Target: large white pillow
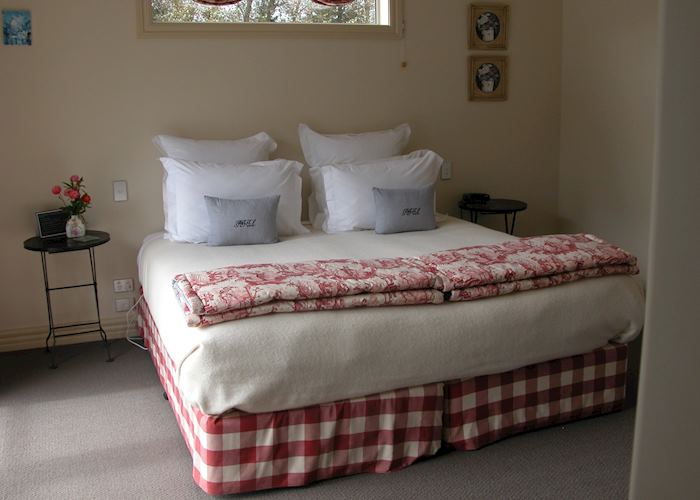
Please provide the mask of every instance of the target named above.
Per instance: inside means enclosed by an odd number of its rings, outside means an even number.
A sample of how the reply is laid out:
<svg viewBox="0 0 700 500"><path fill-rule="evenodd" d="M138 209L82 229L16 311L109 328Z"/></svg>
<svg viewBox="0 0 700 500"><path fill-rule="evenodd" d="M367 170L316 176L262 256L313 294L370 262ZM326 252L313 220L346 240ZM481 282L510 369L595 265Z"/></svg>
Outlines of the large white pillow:
<svg viewBox="0 0 700 500"><path fill-rule="evenodd" d="M326 201L325 189L323 183L322 167L310 167L309 171L312 186L312 190L308 200L309 219L315 229L322 229L323 225L328 213L328 209Z"/></svg>
<svg viewBox="0 0 700 500"><path fill-rule="evenodd" d="M426 150L420 150L408 155L369 162L340 165L332 165L321 167L321 171L327 214L322 225L325 232L332 233L362 229L374 229L375 221L375 212L372 188L376 187L394 189L422 188L435 184L443 159L436 153Z"/></svg>
<svg viewBox="0 0 700 500"><path fill-rule="evenodd" d="M249 199L280 195L277 219L277 227L280 235L302 234L309 232L300 222L301 212L301 195L302 181L300 175L303 165L297 162L282 159L243 165L220 164L161 158L165 173L163 194L167 237L174 241L204 243L208 241L209 231L209 222L205 200L205 196L228 199Z"/></svg>
<svg viewBox="0 0 700 500"><path fill-rule="evenodd" d="M162 152L167 157L184 160L228 164L247 164L259 161L269 160L270 156L277 148L277 144L265 131L250 137L234 140L199 140L183 138L167 135L158 135L153 138L153 142Z"/></svg>
<svg viewBox="0 0 700 500"><path fill-rule="evenodd" d="M409 124L403 124L389 130L365 133L324 135L314 131L305 124L300 124L298 129L302 148L307 164L312 167L318 167L335 164L360 162L392 157L402 154L410 138L411 130Z"/></svg>

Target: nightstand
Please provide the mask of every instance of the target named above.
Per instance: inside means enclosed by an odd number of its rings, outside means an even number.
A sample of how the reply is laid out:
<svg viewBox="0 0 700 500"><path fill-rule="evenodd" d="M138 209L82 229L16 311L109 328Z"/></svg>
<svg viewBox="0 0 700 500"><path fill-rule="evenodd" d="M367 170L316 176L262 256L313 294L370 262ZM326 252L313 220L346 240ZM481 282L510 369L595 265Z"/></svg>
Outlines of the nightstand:
<svg viewBox="0 0 700 500"><path fill-rule="evenodd" d="M474 223L478 223L478 218L480 214L503 214L505 221L505 231L512 235L514 232L516 216L517 212L524 211L527 207L527 203L518 200L504 199L491 199L484 203L462 202L459 203L460 217L464 218L462 213L466 210L469 214L469 220ZM509 226L509 214L512 218Z"/></svg>
<svg viewBox="0 0 700 500"><path fill-rule="evenodd" d="M56 343L56 338L92 333L99 333L107 351L107 362L113 361L105 332L101 324L96 275L96 264L94 248L106 243L111 239L109 233L89 230L83 238L63 238L44 239L37 237L33 237L24 241L24 248L31 251L40 252L49 322L49 331L45 342L47 352L51 352L51 363L50 368L54 369L57 367L55 359ZM53 312L51 302L51 292L92 286L94 292L95 306L97 320L58 326L54 325ZM87 283L56 287L49 286L47 266L47 254L54 254L72 252L86 250L89 255L92 281ZM58 330L79 328L80 331L62 334L56 334ZM49 350L49 340L52 340L52 346Z"/></svg>

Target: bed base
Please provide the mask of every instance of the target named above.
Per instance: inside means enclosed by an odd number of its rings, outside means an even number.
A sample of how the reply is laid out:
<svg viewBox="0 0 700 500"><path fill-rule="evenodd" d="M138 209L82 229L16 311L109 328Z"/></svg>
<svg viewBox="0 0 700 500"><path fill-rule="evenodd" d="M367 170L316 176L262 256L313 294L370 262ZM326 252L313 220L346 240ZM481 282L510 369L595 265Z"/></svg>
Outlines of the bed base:
<svg viewBox="0 0 700 500"><path fill-rule="evenodd" d="M396 390L354 399L290 410L256 414L234 411L218 416L206 415L197 408L185 403L174 380L175 366L162 346L160 336L146 303L139 304L139 324L161 382L193 460L193 477L196 484L210 495L250 492L264 489L300 486L324 479L366 472L382 473L402 469L422 457L434 455L443 444L462 450L474 450L513 434L623 409L625 397L627 346L611 344L589 353L541 363L499 374Z"/></svg>
<svg viewBox="0 0 700 500"><path fill-rule="evenodd" d="M474 450L514 434L622 410L625 402L628 346L623 344L610 344L591 352L532 365L507 372L452 382L445 385L445 406L443 436L445 442L458 450Z"/></svg>

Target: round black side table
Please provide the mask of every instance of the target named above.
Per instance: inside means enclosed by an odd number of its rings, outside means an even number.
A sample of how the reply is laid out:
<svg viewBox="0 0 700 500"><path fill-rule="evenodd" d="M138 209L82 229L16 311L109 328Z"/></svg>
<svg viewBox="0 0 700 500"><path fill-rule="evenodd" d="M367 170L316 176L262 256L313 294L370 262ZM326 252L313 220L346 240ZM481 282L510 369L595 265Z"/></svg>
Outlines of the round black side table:
<svg viewBox="0 0 700 500"><path fill-rule="evenodd" d="M106 243L111 239L109 233L98 231L88 230L84 237L68 239L64 237L48 239L33 237L24 241L24 248L31 251L40 252L49 322L49 331L45 342L47 352L51 352L51 363L50 368L55 369L57 366L55 360L56 338L99 332L107 352L107 362L112 361L109 345L106 334L101 324L96 275L96 264L94 248ZM54 323L51 301L51 292L92 286L94 293L97 320L57 326ZM92 281L88 283L56 287L51 287L48 280L47 263L47 254L55 254L87 250L89 254L91 270ZM82 327L81 331L63 334L56 334L56 331ZM49 350L49 340L52 340L52 348Z"/></svg>
<svg viewBox="0 0 700 500"><path fill-rule="evenodd" d="M469 220L474 223L478 223L478 216L481 214L503 214L505 221L505 231L512 235L514 232L516 216L517 212L524 211L527 207L527 203L519 200L503 199L491 199L484 203L473 203L461 201L459 205L460 217L463 218L463 211L469 212ZM512 219L509 226L508 216L511 215Z"/></svg>

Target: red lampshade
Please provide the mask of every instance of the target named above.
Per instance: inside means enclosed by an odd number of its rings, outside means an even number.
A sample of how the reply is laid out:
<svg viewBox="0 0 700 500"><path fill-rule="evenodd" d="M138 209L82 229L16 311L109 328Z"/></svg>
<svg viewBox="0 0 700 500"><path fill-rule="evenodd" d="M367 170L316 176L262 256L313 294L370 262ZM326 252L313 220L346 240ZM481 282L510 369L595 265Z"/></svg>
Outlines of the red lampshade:
<svg viewBox="0 0 700 500"><path fill-rule="evenodd" d="M218 6L236 4L242 0L195 0L195 2L200 4ZM313 0L311 1L317 4L327 6L339 6L346 5L356 0Z"/></svg>
<svg viewBox="0 0 700 500"><path fill-rule="evenodd" d="M329 6L339 6L346 5L351 3L356 0L312 0L312 2L320 5Z"/></svg>
<svg viewBox="0 0 700 500"><path fill-rule="evenodd" d="M195 2L200 4L217 6L230 5L235 4L241 1L242 0L195 0Z"/></svg>

